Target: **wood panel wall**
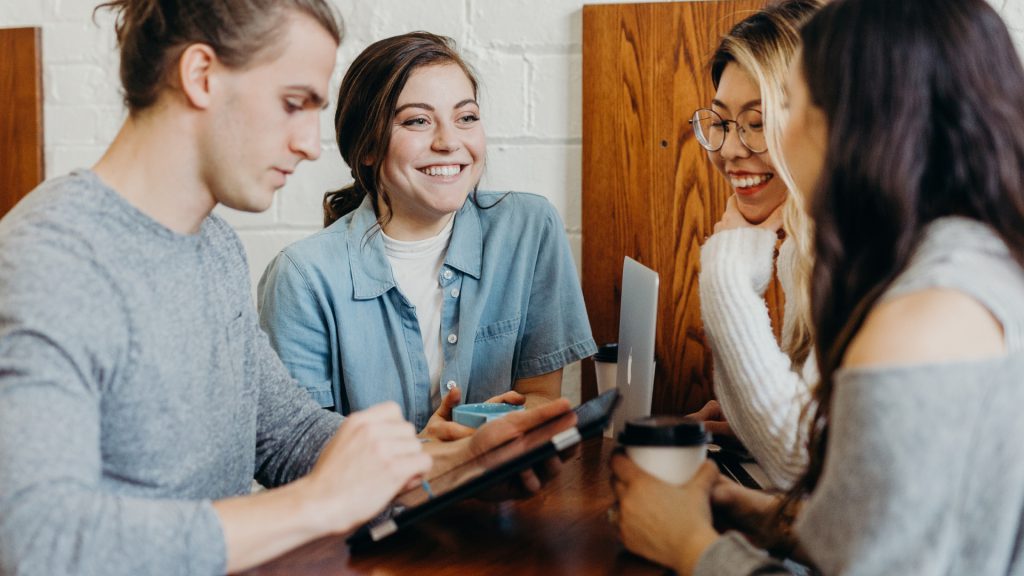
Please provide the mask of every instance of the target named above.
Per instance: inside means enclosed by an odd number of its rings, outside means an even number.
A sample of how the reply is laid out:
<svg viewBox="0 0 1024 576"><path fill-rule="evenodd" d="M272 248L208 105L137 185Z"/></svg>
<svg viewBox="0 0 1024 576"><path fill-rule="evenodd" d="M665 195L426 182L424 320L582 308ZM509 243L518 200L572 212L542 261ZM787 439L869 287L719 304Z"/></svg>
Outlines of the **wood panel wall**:
<svg viewBox="0 0 1024 576"><path fill-rule="evenodd" d="M661 278L656 352L657 364L653 402L653 413L682 413L696 410L712 397L712 361L701 322L698 282L700 246L723 212L730 190L695 139L687 122L695 109L709 106L714 93L707 64L721 36L736 22L763 5L763 0L724 0L720 1L601 5L588 5L583 8L583 141L582 210L583 290L594 335L599 344L617 340L622 261L627 254L659 272ZM596 395L592 361L583 362L583 399ZM776 282L767 295L776 328L781 291Z"/></svg>
<svg viewBox="0 0 1024 576"><path fill-rule="evenodd" d="M0 29L0 217L43 180L45 174L43 148L43 103L42 80L41 33L39 28L18 28L14 29Z"/></svg>

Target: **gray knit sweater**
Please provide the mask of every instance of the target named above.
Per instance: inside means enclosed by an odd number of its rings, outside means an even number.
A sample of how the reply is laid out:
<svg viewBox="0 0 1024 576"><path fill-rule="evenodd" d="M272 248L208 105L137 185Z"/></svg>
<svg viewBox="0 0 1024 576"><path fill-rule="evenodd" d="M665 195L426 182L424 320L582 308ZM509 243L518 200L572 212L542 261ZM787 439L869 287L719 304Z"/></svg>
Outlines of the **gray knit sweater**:
<svg viewBox="0 0 1024 576"><path fill-rule="evenodd" d="M944 218L931 224L909 267L886 292L885 298L936 286L966 292L987 307L1003 326L1008 355L1000 359L900 367L847 370L837 374L826 466L818 487L806 503L795 527L801 543L823 574L873 575L882 574L1024 574L1024 417L1024 274L1000 239L981 223L961 218ZM785 569L732 532L713 545L701 559L697 574L785 574Z"/></svg>
<svg viewBox="0 0 1024 576"><path fill-rule="evenodd" d="M271 487L305 474L341 421L339 416L321 410L290 378L259 328L251 299L246 260L238 237L220 218L209 216L195 235L177 235L138 211L90 172L82 171L42 184L0 222L0 574L219 574L226 570L225 542L211 500L245 494L254 478Z"/></svg>

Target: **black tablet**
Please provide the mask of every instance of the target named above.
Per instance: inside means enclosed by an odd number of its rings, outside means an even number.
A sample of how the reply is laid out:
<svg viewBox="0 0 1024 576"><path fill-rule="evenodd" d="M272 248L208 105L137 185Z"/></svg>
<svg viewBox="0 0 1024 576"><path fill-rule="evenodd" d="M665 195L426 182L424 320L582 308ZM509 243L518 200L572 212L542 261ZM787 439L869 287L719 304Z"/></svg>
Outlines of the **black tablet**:
<svg viewBox="0 0 1024 576"><path fill-rule="evenodd" d="M388 510L353 533L346 541L355 550L388 537L408 526L452 504L500 483L544 460L552 457L587 438L599 435L607 425L618 400L618 392L613 389L575 408L576 424L564 414L530 430L526 434L462 464L430 480L428 490L426 486L417 487L398 495Z"/></svg>

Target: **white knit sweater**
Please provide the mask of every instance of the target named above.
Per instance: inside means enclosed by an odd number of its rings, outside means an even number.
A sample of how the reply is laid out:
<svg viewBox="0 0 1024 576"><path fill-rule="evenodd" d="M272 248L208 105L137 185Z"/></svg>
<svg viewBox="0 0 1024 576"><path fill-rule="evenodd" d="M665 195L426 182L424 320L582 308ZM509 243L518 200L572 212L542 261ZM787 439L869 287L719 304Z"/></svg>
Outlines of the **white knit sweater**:
<svg viewBox="0 0 1024 576"><path fill-rule="evenodd" d="M810 384L817 380L818 374L813 352L799 373L793 370L791 359L780 347L774 336L764 294L772 276L776 233L756 228L740 228L718 232L706 241L701 251L700 297L705 330L713 353L715 392L732 430L760 464L775 488L789 488L806 467L806 427L801 424L801 411L810 398ZM794 245L787 239L781 247L778 262L778 275L787 301L792 301ZM793 329L795 311L787 305L783 315L783 338Z"/></svg>

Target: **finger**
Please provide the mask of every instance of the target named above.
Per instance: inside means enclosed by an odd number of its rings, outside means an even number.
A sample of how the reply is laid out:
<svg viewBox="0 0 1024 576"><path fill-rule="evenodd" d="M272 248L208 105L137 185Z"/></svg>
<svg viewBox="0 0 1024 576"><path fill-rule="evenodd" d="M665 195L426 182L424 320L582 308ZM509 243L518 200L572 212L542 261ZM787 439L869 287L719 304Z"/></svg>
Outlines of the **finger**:
<svg viewBox="0 0 1024 576"><path fill-rule="evenodd" d="M709 494L711 493L712 488L715 484L719 475L718 467L712 461L705 461L697 471L689 484Z"/></svg>
<svg viewBox="0 0 1024 576"><path fill-rule="evenodd" d="M536 427L562 414L570 412L570 405L568 400L564 398L547 403L532 409L514 412L494 421L494 423L506 423L521 431L526 431Z"/></svg>
<svg viewBox="0 0 1024 576"><path fill-rule="evenodd" d="M454 422L445 422L436 424L432 432L439 441L445 442L457 440L471 436L476 432L476 429Z"/></svg>
<svg viewBox="0 0 1024 576"><path fill-rule="evenodd" d="M491 398L486 401L488 403L503 403L515 405L523 405L526 401L526 397L523 395L515 391L509 391Z"/></svg>
<svg viewBox="0 0 1024 576"><path fill-rule="evenodd" d="M534 494L540 491L542 484L540 480L532 469L527 469L520 474L522 485L529 494Z"/></svg>
<svg viewBox="0 0 1024 576"><path fill-rule="evenodd" d="M689 417L703 421L710 419L717 415L720 411L717 401L711 400L704 405L699 411L686 415Z"/></svg>
<svg viewBox="0 0 1024 576"><path fill-rule="evenodd" d="M450 390L443 398L441 404L435 413L437 415L445 420L451 420L453 408L459 404L461 399L461 393L460 388L457 387Z"/></svg>
<svg viewBox="0 0 1024 576"><path fill-rule="evenodd" d="M705 420L704 423L706 431L710 432L714 436L732 436L731 428L728 422L722 421Z"/></svg>
<svg viewBox="0 0 1024 576"><path fill-rule="evenodd" d="M635 464L631 459L621 454L617 454L612 457L611 464L612 470L615 477L618 482L627 485L639 478L647 474Z"/></svg>
<svg viewBox="0 0 1024 576"><path fill-rule="evenodd" d="M556 457L546 459L539 464L534 466L534 472L542 484L547 482L560 474L562 467L562 460Z"/></svg>
<svg viewBox="0 0 1024 576"><path fill-rule="evenodd" d="M374 405L366 409L354 413L347 418L349 420L355 419L360 420L374 421L381 420L393 420L395 419L404 420L401 409L395 401L386 401Z"/></svg>

